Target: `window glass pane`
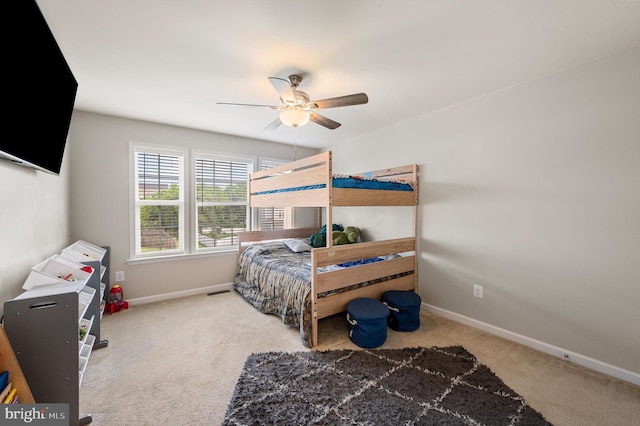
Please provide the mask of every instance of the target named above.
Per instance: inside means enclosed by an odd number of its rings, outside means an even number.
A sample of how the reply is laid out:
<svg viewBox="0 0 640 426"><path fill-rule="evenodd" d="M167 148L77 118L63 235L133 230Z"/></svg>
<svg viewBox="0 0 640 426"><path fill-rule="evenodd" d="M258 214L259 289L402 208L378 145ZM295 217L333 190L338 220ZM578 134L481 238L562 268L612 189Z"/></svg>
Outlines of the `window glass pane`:
<svg viewBox="0 0 640 426"><path fill-rule="evenodd" d="M237 246L237 241L238 232L246 230L247 226L248 194L247 196L248 178L253 166L251 161L238 159L234 160L205 157L197 157L195 161L195 182L196 212L197 210L195 237L197 242L196 250L204 250L224 247Z"/></svg>
<svg viewBox="0 0 640 426"><path fill-rule="evenodd" d="M246 230L247 210L245 205L219 205L217 206L198 206L198 225L197 236L198 248L208 248L229 246L233 246L237 245L238 232Z"/></svg>
<svg viewBox="0 0 640 426"><path fill-rule="evenodd" d="M260 229L263 230L285 229L285 208L273 208L260 208L260 214L259 218L260 222Z"/></svg>
<svg viewBox="0 0 640 426"><path fill-rule="evenodd" d="M175 250L179 248L180 222L179 206L168 206L144 205L140 207L140 244L142 252L169 250Z"/></svg>
<svg viewBox="0 0 640 426"><path fill-rule="evenodd" d="M247 202L247 184L250 164L228 161L223 161L200 158L196 160L196 196L198 201L231 202Z"/></svg>
<svg viewBox="0 0 640 426"><path fill-rule="evenodd" d="M140 200L176 200L180 199L180 190L181 170L179 157L151 153L137 152L138 176L138 196Z"/></svg>

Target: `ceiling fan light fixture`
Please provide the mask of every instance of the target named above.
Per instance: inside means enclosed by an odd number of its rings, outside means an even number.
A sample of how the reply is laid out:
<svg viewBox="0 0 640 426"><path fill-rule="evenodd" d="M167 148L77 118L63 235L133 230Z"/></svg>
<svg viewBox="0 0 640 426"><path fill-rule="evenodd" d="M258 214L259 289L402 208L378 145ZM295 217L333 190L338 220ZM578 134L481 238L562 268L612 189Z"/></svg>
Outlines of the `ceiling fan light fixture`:
<svg viewBox="0 0 640 426"><path fill-rule="evenodd" d="M301 127L305 125L309 122L310 118L310 113L306 111L299 109L289 109L280 112L279 117L280 121L287 126L296 128L297 127Z"/></svg>

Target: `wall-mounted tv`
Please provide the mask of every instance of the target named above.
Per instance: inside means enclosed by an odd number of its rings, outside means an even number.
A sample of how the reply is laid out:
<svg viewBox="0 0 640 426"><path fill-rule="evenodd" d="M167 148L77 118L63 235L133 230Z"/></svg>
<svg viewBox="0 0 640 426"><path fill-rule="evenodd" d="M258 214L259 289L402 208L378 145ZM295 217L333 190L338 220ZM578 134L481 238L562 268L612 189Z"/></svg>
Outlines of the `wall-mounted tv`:
<svg viewBox="0 0 640 426"><path fill-rule="evenodd" d="M3 45L3 69L5 76L1 99L5 112L1 114L3 125L0 129L0 157L59 176L78 85L48 25L35 0L9 0L4 16L10 19L13 25L5 25Z"/></svg>

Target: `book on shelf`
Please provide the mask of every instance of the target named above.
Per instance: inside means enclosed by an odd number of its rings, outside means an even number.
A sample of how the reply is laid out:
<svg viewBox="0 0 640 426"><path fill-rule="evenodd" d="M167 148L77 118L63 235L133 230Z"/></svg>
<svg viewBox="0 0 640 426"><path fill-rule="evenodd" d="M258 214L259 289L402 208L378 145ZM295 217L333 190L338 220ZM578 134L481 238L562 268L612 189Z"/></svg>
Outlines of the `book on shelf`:
<svg viewBox="0 0 640 426"><path fill-rule="evenodd" d="M12 388L12 383L8 383L4 388L0 394L0 401L4 401L9 394Z"/></svg>
<svg viewBox="0 0 640 426"><path fill-rule="evenodd" d="M5 404L16 403L17 401L17 390L15 387L11 389L11 390L3 402Z"/></svg>
<svg viewBox="0 0 640 426"><path fill-rule="evenodd" d="M0 389L5 389L3 388L7 385L8 381L9 372L6 370L1 373L0 374Z"/></svg>

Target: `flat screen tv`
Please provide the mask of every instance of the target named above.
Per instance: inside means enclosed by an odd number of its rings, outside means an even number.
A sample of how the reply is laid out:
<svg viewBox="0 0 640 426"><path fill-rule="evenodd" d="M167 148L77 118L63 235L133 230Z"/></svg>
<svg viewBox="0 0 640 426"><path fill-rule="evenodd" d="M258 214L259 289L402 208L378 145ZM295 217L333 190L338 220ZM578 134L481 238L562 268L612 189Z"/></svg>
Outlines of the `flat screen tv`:
<svg viewBox="0 0 640 426"><path fill-rule="evenodd" d="M5 35L3 43L3 66L5 86L1 97L5 112L1 114L3 125L0 131L0 157L59 176L78 85L48 25L35 0L9 0L5 6L9 6L5 16L14 24L2 31Z"/></svg>

